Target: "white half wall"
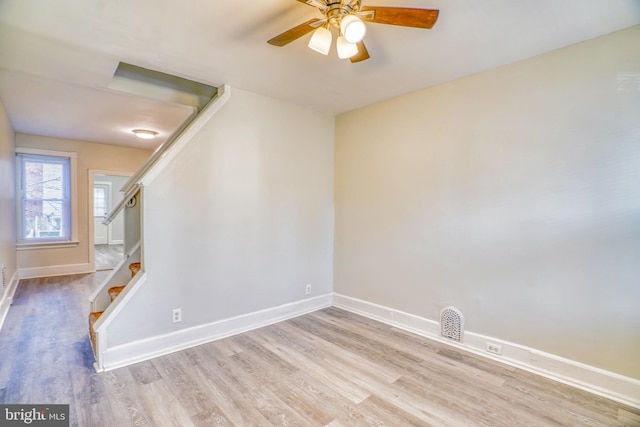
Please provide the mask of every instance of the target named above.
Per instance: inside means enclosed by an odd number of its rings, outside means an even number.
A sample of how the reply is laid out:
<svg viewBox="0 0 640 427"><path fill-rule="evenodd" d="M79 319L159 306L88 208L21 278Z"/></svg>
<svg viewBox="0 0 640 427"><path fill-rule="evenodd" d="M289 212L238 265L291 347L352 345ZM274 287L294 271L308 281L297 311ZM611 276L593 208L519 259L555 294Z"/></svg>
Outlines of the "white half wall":
<svg viewBox="0 0 640 427"><path fill-rule="evenodd" d="M334 292L429 319L437 319L443 306L454 305L464 313L468 330L556 355L632 378L640 379L640 269L640 142L640 26L636 27L433 88L396 98L338 116L336 124L336 211Z"/></svg>
<svg viewBox="0 0 640 427"><path fill-rule="evenodd" d="M148 279L108 327L107 344L108 348L194 328L284 305L332 292L333 226L333 160L334 118L302 107L233 88L230 99L143 192L144 269ZM171 324L171 311L181 307L183 322ZM312 284L311 295L304 294L306 284Z"/></svg>

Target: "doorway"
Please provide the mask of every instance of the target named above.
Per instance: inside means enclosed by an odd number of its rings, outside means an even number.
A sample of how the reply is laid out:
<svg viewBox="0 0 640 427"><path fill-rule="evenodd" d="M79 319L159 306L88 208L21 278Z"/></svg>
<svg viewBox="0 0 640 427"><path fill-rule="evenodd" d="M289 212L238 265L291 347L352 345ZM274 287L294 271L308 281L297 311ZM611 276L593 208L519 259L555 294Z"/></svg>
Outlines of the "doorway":
<svg viewBox="0 0 640 427"><path fill-rule="evenodd" d="M131 175L118 172L90 171L90 185L93 195L90 210L90 234L93 242L91 260L96 271L112 270L121 262L124 256L124 213L120 212L109 225L105 225L101 222L121 200L122 196L119 190L125 185Z"/></svg>

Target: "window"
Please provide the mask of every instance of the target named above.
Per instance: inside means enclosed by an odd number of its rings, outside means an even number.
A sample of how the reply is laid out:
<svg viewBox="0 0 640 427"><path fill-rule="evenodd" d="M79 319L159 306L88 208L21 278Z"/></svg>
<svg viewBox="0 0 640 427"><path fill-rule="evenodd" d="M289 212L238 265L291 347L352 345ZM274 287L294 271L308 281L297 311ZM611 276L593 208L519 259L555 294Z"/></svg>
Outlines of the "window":
<svg viewBox="0 0 640 427"><path fill-rule="evenodd" d="M18 244L25 244L29 245L38 244L44 245L65 243L73 243L76 235L74 188L76 153L58 152L17 148L18 220Z"/></svg>

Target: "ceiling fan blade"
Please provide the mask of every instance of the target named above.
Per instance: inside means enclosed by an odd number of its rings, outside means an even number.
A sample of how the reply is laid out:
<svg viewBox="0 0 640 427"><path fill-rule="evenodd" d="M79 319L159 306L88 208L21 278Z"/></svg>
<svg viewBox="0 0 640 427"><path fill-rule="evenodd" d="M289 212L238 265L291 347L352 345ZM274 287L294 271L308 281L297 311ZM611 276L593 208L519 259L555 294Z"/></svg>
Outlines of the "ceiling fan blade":
<svg viewBox="0 0 640 427"><path fill-rule="evenodd" d="M355 63L363 61L369 59L370 57L365 45L364 42L361 41L357 43L358 51L358 53L350 58L351 63Z"/></svg>
<svg viewBox="0 0 640 427"><path fill-rule="evenodd" d="M365 20L376 23L403 26L427 29L431 29L438 19L439 11L434 9L399 8L397 7L363 7L360 12L368 12L373 11L375 14L372 19L367 16L360 16Z"/></svg>
<svg viewBox="0 0 640 427"><path fill-rule="evenodd" d="M309 24L311 26L315 29L327 23L328 22L328 18L322 18L324 19L320 19L313 23Z"/></svg>
<svg viewBox="0 0 640 427"><path fill-rule="evenodd" d="M353 12L354 15L356 15L362 19L371 21L374 19L375 15L375 11L373 10L364 11L360 10L361 11Z"/></svg>
<svg viewBox="0 0 640 427"><path fill-rule="evenodd" d="M324 1L320 0L296 0L300 2L319 9L323 12L327 7Z"/></svg>
<svg viewBox="0 0 640 427"><path fill-rule="evenodd" d="M314 18L304 23L292 28L269 40L268 39L268 43L272 45L281 47L307 34L316 28L312 25L321 19Z"/></svg>

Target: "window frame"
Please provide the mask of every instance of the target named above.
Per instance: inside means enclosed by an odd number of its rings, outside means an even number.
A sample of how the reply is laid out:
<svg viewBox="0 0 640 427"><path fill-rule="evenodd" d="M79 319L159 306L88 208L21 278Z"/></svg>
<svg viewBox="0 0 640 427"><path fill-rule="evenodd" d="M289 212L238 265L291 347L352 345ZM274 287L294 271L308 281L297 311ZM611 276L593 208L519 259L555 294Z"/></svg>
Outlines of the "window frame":
<svg viewBox="0 0 640 427"><path fill-rule="evenodd" d="M17 250L39 249L76 246L79 244L78 235L77 183L77 153L73 152L58 151L30 148L16 147L16 221L18 229L18 235L16 244ZM24 218L23 213L23 191L22 187L23 179L23 171L22 162L19 156L20 154L29 155L64 158L68 159L69 165L69 224L70 234L68 238L55 238L21 239Z"/></svg>

